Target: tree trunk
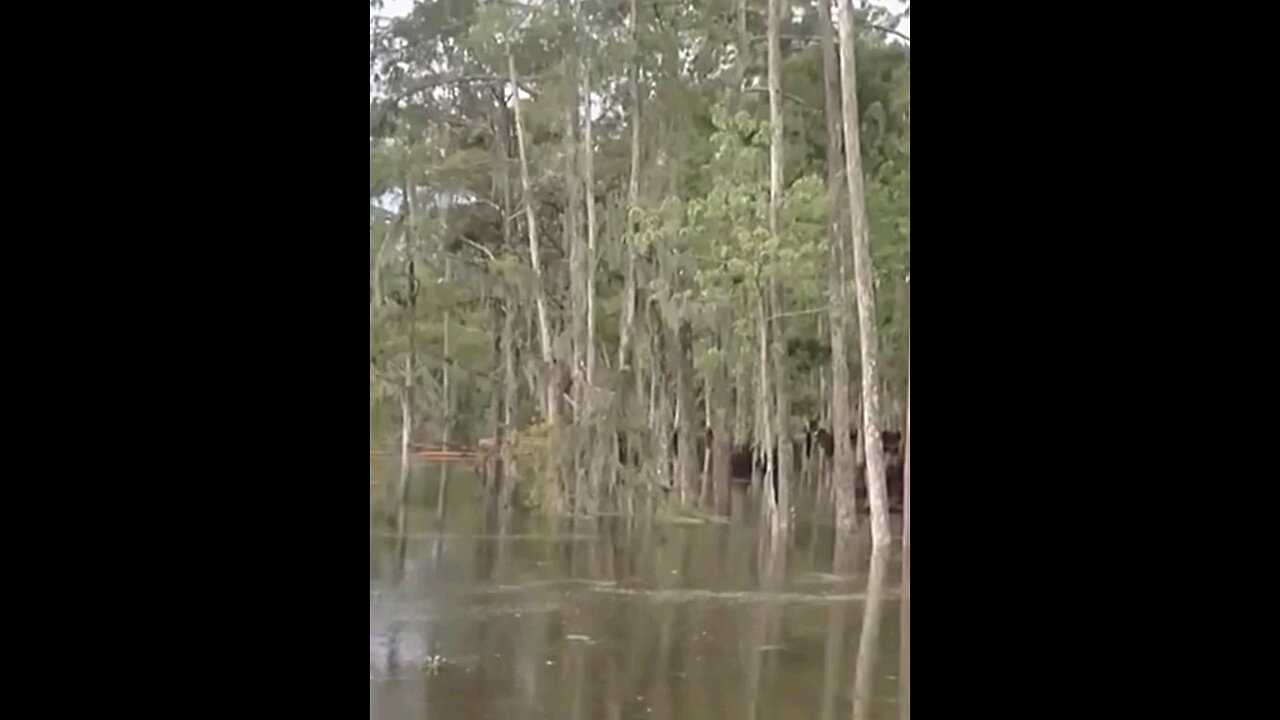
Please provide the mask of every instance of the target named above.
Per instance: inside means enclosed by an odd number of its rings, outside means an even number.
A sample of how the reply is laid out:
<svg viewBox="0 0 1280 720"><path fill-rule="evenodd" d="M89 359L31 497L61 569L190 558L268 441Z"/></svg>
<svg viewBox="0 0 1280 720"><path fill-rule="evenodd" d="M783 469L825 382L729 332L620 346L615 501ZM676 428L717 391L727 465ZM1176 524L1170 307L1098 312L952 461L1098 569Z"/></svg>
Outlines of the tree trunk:
<svg viewBox="0 0 1280 720"><path fill-rule="evenodd" d="M586 389L586 254L580 226L579 195L584 185L577 141L578 104L577 56L573 39L575 24L569 5L562 0L560 7L564 20L564 40L568 48L566 81L569 99L564 108L565 130L564 136L566 204L564 222L565 244L569 251L569 269L571 338L570 369L573 427L567 439L567 470L572 474L573 482L569 495L572 511L576 516L583 511L586 463L585 453L586 417L585 413Z"/></svg>
<svg viewBox="0 0 1280 720"><path fill-rule="evenodd" d="M908 334L908 346L907 395L904 426L904 437L903 500L903 539L904 551L909 548L910 512L910 390L910 347Z"/></svg>
<svg viewBox="0 0 1280 720"><path fill-rule="evenodd" d="M415 367L417 279L414 254L416 229L415 200L410 184L406 182L402 188L408 217L404 238L405 265L408 282L408 310L407 333L408 349L403 389L401 394L402 426L399 498L399 513L402 517L406 511L409 489L409 453L413 424L413 391Z"/></svg>
<svg viewBox="0 0 1280 720"><path fill-rule="evenodd" d="M569 374L572 382L573 414L575 425L582 424L585 377L586 308L585 250L580 229L579 195L584 185L579 162L577 138L579 91L577 46L575 38L576 24L574 9L568 0L559 0L562 40L566 55L564 59L566 100L563 109L564 121L565 185L566 201L563 227L565 236L565 246L569 251L569 265L571 348ZM573 471L580 481L579 427L575 427L573 442ZM578 491L575 487L573 503L576 507Z"/></svg>
<svg viewBox="0 0 1280 720"><path fill-rule="evenodd" d="M636 45L638 41L638 23L637 0L631 0L629 21L633 54L630 71L631 98L632 102L630 122L631 126L630 163L626 206L625 232L626 274L619 343L618 368L620 372L627 366L628 350L635 318L637 297L635 245L636 224L634 216L638 208L640 149L640 97L638 67L639 55Z"/></svg>
<svg viewBox="0 0 1280 720"><path fill-rule="evenodd" d="M582 157L585 192L587 235L586 280L586 382L589 387L594 385L596 356L595 347L595 274L597 261L596 238L596 220L594 169L594 155L590 98L590 64L586 63L583 70L583 86L582 97L587 98L587 106L583 118L583 138Z"/></svg>
<svg viewBox="0 0 1280 720"><path fill-rule="evenodd" d="M778 509L773 484L776 477L775 462L775 440L772 428L771 416L773 412L769 374L770 368L768 348L768 323L764 296L765 288L761 286L756 288L757 313L759 393L757 397L758 447L760 479L756 487L760 494L762 514L772 527L779 527L777 520ZM761 263L761 275L763 275L763 263ZM765 279L759 278L762 286Z"/></svg>
<svg viewBox="0 0 1280 720"><path fill-rule="evenodd" d="M729 461L731 449L731 433L728 415L731 403L727 361L726 344L721 340L718 344L722 352L716 365L711 372L714 379L707 391L707 397L711 436L711 462L712 486L714 497L714 507L720 512L727 509L729 477ZM723 324L717 331L718 338L722 339L725 335Z"/></svg>
<svg viewBox="0 0 1280 720"><path fill-rule="evenodd" d="M513 422L517 389L514 355L515 316L516 308L513 285L508 284L503 287L503 295L500 300L501 322L498 339L499 365L496 372L500 380L499 400L496 421L498 427L495 436L499 461L495 479L500 514L510 509L510 488L515 478L512 466L511 445L514 431ZM510 170L511 148L511 124L508 110L504 103L499 102L496 128L501 137L495 144L495 154L499 154L497 167L502 169L499 179L502 196L502 254L514 252L512 221L512 200Z"/></svg>
<svg viewBox="0 0 1280 720"><path fill-rule="evenodd" d="M629 362L634 351L631 346L637 307L636 251L635 247L636 225L634 215L638 209L639 193L640 135L640 108L637 0L630 0L629 28L632 44L632 54L629 71L631 103L630 112L630 163L622 232L625 258L625 277L620 321L617 367L619 381L618 400L624 417L634 417L640 405L644 383L637 363ZM629 458L640 446L638 434L631 430L627 421L622 436ZM630 366L634 391L627 391L625 376ZM629 507L633 507L633 493L629 493L626 501Z"/></svg>
<svg viewBox="0 0 1280 720"><path fill-rule="evenodd" d="M505 301L502 338L503 388L503 414L501 419L503 435L500 445L500 456L502 467L502 483L499 489L500 497L499 507L504 513L511 509L516 477L513 465L512 444L514 440L517 394L517 386L514 345L516 305L513 299L509 297Z"/></svg>
<svg viewBox="0 0 1280 720"><path fill-rule="evenodd" d="M679 321L673 333L673 349L670 355L674 363L677 376L676 390L679 412L677 420L678 446L676 480L682 505L686 500L686 496L694 494L696 485L696 456L697 446L693 428L697 427L696 408L693 399L693 368L690 359L693 350L692 329L687 322Z"/></svg>
<svg viewBox="0 0 1280 720"><path fill-rule="evenodd" d="M501 413L498 419L500 433L497 438L500 470L497 477L498 505L501 525L511 507L516 476L512 462L512 445L514 438L518 387L515 366L515 341L517 304L514 285L506 284L502 301L502 323L499 341L501 388ZM503 253L514 253L511 180L510 176L511 140L511 116L503 104L500 109L501 153L502 215Z"/></svg>
<svg viewBox="0 0 1280 720"><path fill-rule="evenodd" d="M740 103L750 56L750 39L747 32L747 0L738 0L738 7L735 20L737 32L736 59L734 73L734 85L730 100L730 110L736 112Z"/></svg>
<svg viewBox="0 0 1280 720"><path fill-rule="evenodd" d="M783 176L783 146L784 142L780 68L781 56L779 35L780 11L783 0L767 0L768 82L770 113L770 191L769 218L770 232L776 242L781 243L781 231L779 221ZM788 525L790 512L789 495L790 473L793 463L789 429L790 421L787 368L782 319L775 316L772 338L775 379L774 386L775 416L773 424L776 434L777 459L776 464L776 512L774 519L777 528L784 528ZM770 310L778 317L785 310L778 285L778 259L773 257L769 274Z"/></svg>
<svg viewBox="0 0 1280 720"><path fill-rule="evenodd" d="M529 173L528 157L519 92L519 85L513 56L508 46L507 56L509 77L512 85L512 96L520 163L520 171L526 217L531 263L536 279L535 296L543 375L542 381L545 404L542 409L546 420L549 424L555 424L559 411L559 397L543 278L535 205Z"/></svg>
<svg viewBox="0 0 1280 720"><path fill-rule="evenodd" d="M849 299L847 291L847 269L845 246L849 233L844 200L847 191L842 170L845 164L842 152L840 79L829 0L819 0L819 8L824 76L827 135L827 184L830 219L828 283L830 309L829 322L832 352L831 358L832 390L829 403L834 447L832 479L836 495L836 523L838 531L847 532L856 527L858 518L856 494L856 464L850 435L851 431L849 375L846 334Z"/></svg>
<svg viewBox="0 0 1280 720"><path fill-rule="evenodd" d="M400 398L402 427L398 493L398 504L402 509L407 502L410 471L410 462L409 457L411 429L413 420L412 415L411 386L407 380L401 391ZM407 359L407 378L412 372L412 355Z"/></svg>
<svg viewBox="0 0 1280 720"><path fill-rule="evenodd" d="M850 224L852 236L861 357L862 395L862 432L860 437L866 456L866 481L870 506L873 545L879 547L891 542L888 514L884 455L881 440L880 379L878 364L878 341L874 289L874 270L870 249L861 164L854 45L854 20L850 0L841 0L841 14L839 28L842 69L841 75L846 178L849 188Z"/></svg>
<svg viewBox="0 0 1280 720"><path fill-rule="evenodd" d="M451 318L447 305L443 312L442 345L443 360L442 379L443 401L443 414L441 440L443 449L447 449L450 441L450 428L452 420L452 410L450 376L450 366L451 362L449 333ZM440 463L440 476L437 501L437 517L443 519L448 480L448 462ZM446 285L451 281L451 261L442 247L444 258L444 281ZM446 222L442 216L442 225Z"/></svg>

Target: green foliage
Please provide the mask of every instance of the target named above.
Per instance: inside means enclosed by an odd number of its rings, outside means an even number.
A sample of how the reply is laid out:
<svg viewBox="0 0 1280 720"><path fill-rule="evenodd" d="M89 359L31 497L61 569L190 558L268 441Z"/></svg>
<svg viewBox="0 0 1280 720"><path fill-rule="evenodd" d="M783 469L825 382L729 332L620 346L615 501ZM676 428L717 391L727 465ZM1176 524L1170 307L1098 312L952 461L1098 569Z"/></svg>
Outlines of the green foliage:
<svg viewBox="0 0 1280 720"><path fill-rule="evenodd" d="M521 430L512 446L512 458L516 466L517 486L517 498L522 505L530 509L555 512L563 507L563 498L557 478L559 477L558 463L562 440L560 430L543 423Z"/></svg>
<svg viewBox="0 0 1280 720"><path fill-rule="evenodd" d="M784 47L784 167L779 234L769 231L769 137L767 96L758 92L737 93L730 64L736 53L735 3L720 0L642 7L638 43L628 37L625 4L583 0L573 17L561 17L555 3L501 3L476 0L423 0L410 16L371 36L371 64L379 94L370 104L370 298L409 295L408 258L413 258L418 291L416 310L393 302L371 309L371 412L394 414L412 329L418 361L413 382L426 437L442 424L443 310L449 310L454 439L488 436L490 403L498 368L491 297L510 303L516 316L519 419L535 417L525 370L538 345L532 309L537 280L531 268L513 136L501 136L511 122L507 59L510 52L519 75L536 215L542 235L545 290L557 336L569 334L568 255L561 233L565 210L565 109L570 62L590 63L598 230L596 324L600 356L616 360L628 251L636 253L643 302L656 301L668 321L685 321L693 332L692 366L701 379L718 367L751 367L755 296L772 275L786 294L785 342L795 383L797 413L817 407L815 380L831 357L822 309L827 302L828 241L824 83L815 5L796 3L799 18L784 29ZM902 282L910 263L910 83L908 50L862 22L857 51L861 145L886 382L895 394L905 387L907 318ZM630 168L631 70L638 70L642 98L640 204L628 219L625 206ZM416 222L407 245L390 231L398 219L374 201L401 194L407 184L417 190ZM551 467L530 465L536 457L552 458L550 430L523 427L522 477L531 478ZM463 198L443 223L429 199L439 194ZM748 76L764 74L763 42L755 44ZM549 493L530 489L531 504L560 502ZM893 23L880 9L858 10L872 22ZM510 246L503 246L502 214L510 217ZM599 368L604 383L632 381ZM442 282L445 256L451 257L452 281ZM753 15L749 33L763 35L763 23ZM627 248L629 219L639 227Z"/></svg>

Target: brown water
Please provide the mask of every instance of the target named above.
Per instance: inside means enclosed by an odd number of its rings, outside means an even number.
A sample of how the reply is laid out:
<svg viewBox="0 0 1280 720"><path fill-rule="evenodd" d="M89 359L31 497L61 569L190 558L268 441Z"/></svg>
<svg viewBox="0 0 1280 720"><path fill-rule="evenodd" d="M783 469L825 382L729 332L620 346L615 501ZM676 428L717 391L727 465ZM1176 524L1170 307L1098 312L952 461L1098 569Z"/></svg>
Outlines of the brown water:
<svg viewBox="0 0 1280 720"><path fill-rule="evenodd" d="M438 466L417 469L403 534L380 520L370 520L370 718L459 718L596 720L618 718L709 719L906 718L907 653L901 552L897 546L872 560L866 537L855 539L842 553L843 574L833 574L834 537L827 510L815 510L815 492L796 492L796 520L786 542L772 545L756 529L756 512L746 493L736 493L729 523L685 525L621 518L558 521L518 515L503 529L478 509L475 474L463 465L452 465L442 519L436 509ZM392 482L394 466L373 469L370 477ZM371 508L382 494L371 484Z"/></svg>

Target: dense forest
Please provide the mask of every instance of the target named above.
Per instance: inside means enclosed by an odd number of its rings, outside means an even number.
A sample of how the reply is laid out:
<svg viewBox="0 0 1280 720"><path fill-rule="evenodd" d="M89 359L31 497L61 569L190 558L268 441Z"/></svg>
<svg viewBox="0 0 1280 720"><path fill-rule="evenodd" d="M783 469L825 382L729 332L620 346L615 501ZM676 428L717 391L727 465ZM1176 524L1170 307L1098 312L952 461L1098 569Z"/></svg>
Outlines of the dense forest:
<svg viewBox="0 0 1280 720"><path fill-rule="evenodd" d="M836 526L849 529L869 518L876 546L889 541L888 519L909 494L910 48L896 15L872 5L776 0L436 0L419 2L405 18L370 17L369 265L371 447L405 456L422 447L482 447L486 454L484 484L502 510L517 503L549 513L588 515L647 512L720 513L734 483L748 484L774 528L788 526L791 489L801 482L831 489Z"/></svg>

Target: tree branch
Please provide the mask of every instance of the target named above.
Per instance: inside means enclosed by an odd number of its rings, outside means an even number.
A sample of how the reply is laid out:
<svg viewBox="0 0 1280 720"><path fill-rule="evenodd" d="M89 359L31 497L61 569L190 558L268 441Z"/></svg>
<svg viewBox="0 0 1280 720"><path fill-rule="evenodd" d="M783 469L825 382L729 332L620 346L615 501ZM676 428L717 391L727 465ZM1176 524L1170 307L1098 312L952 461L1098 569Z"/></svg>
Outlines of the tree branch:
<svg viewBox="0 0 1280 720"><path fill-rule="evenodd" d="M793 94L784 92L783 95L786 99L806 110L816 111L819 109ZM745 92L764 94L768 92L768 87L750 87L743 90Z"/></svg>
<svg viewBox="0 0 1280 720"><path fill-rule="evenodd" d="M767 320L772 320L789 317L829 312L829 305L803 310L786 312L770 316Z"/></svg>
<svg viewBox="0 0 1280 720"><path fill-rule="evenodd" d="M487 248L463 236L459 236L463 242L485 253L491 261L496 261L494 254Z"/></svg>
<svg viewBox="0 0 1280 720"><path fill-rule="evenodd" d="M413 94L445 85L483 82L508 84L511 80L502 76L488 75L465 75L463 76L437 76L421 79L412 83L404 90L391 96L396 99L402 99ZM536 98L540 95L522 80L518 86L532 96Z"/></svg>
<svg viewBox="0 0 1280 720"><path fill-rule="evenodd" d="M873 23L866 23L867 26L886 33L894 35L904 40L908 43L910 43L910 37L895 29L883 26Z"/></svg>

